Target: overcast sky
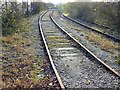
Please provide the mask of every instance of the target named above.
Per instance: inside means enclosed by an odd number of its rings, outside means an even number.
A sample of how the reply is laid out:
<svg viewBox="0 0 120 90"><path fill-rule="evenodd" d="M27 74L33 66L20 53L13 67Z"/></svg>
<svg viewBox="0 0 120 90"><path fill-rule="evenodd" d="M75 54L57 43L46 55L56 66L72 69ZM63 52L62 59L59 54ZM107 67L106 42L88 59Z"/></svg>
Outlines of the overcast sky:
<svg viewBox="0 0 120 90"><path fill-rule="evenodd" d="M10 1L15 2L16 1L20 2L24 1L33 2L31 1L37 2L41 2L42 1L48 3L48 2L56 4L62 3L73 2L77 1L78 2L88 2L93 1L94 2L105 1L114 2L112 1L116 2L120 1L120 0L1 0L4 1Z"/></svg>

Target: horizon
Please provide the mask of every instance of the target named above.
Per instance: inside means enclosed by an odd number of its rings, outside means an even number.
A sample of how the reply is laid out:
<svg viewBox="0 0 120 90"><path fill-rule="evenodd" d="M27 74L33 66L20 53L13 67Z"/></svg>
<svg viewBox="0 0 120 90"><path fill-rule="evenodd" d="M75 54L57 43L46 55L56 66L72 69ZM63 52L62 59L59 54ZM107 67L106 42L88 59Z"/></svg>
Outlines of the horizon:
<svg viewBox="0 0 120 90"><path fill-rule="evenodd" d="M120 0L1 0L1 2L5 2L5 1L9 2L7 1L12 2L24 2L22 1L26 2L30 2L28 3L33 2L42 2L49 3L58 4L62 3L75 2L119 2Z"/></svg>

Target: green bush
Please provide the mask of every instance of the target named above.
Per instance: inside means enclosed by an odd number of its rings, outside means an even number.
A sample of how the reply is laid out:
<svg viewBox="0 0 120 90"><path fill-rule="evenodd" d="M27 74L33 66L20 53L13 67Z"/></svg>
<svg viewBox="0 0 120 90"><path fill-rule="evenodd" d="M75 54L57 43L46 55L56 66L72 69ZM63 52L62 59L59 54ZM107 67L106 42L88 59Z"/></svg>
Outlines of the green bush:
<svg viewBox="0 0 120 90"><path fill-rule="evenodd" d="M5 11L2 15L2 34L5 35L15 33L19 31L17 31L19 19L17 18L18 16L16 15L19 15L15 12L12 12L9 10L8 9L6 13Z"/></svg>
<svg viewBox="0 0 120 90"><path fill-rule="evenodd" d="M68 3L60 6L59 8L62 8L60 7L64 8L64 12L69 14L71 17L76 18L81 18L87 20L91 22L98 23L98 24L106 26L112 29L115 29L118 33L120 26L120 22L118 14L118 10L119 6L118 8L119 4L118 6L119 3L115 2L114 3L110 2L106 3L102 2L93 3L87 2L88 3L80 2L75 2L71 3Z"/></svg>

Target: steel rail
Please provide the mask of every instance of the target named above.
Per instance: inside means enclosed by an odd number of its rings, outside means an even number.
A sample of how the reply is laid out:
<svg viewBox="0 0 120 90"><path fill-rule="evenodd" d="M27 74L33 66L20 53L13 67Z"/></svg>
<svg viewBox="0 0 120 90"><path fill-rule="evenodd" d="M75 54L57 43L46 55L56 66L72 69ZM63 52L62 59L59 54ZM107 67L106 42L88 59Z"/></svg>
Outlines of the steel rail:
<svg viewBox="0 0 120 90"><path fill-rule="evenodd" d="M80 22L69 17L64 15L65 14L61 13L64 17L71 21L76 23L86 28L98 33L107 37L108 38L113 39L115 41L120 43L120 39L115 37L111 35L106 34L95 29L87 25Z"/></svg>
<svg viewBox="0 0 120 90"><path fill-rule="evenodd" d="M59 75L55 66L53 62L53 60L48 47L45 37L43 32L42 25L42 17L49 11L47 11L43 13L38 20L38 25L40 34L42 37L46 50L48 56L52 67L57 78L59 83L62 90L65 90L65 88Z"/></svg>
<svg viewBox="0 0 120 90"><path fill-rule="evenodd" d="M115 29L107 27L108 26L100 25L100 24L89 21L85 20L87 19L81 19L80 17L80 20L85 21L89 23L93 24L102 28L108 29L115 30Z"/></svg>
<svg viewBox="0 0 120 90"><path fill-rule="evenodd" d="M76 39L71 35L64 29L59 25L57 23L53 18L52 15L49 15L54 24L62 31L72 39L70 40L72 40L78 44L79 46L83 48L83 49L87 54L88 55L98 61L100 62L98 63L100 63L108 69L117 76L120 77L120 74L113 69L105 63L95 55L83 45Z"/></svg>

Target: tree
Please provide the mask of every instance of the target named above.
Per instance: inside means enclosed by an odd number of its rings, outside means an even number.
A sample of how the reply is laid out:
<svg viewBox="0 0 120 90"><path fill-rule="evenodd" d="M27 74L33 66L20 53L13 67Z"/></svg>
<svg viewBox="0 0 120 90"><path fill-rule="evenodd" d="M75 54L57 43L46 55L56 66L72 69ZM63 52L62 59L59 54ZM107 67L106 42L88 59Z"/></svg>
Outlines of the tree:
<svg viewBox="0 0 120 90"><path fill-rule="evenodd" d="M119 15L118 15L120 12L120 11L117 11L120 9L118 9L120 5L118 5L120 2L119 3L115 2L108 2L106 3L102 2L92 3L76 2L72 2L74 3L70 3L64 4L64 11L65 13L69 13L70 16L74 18L79 18L84 19L91 22L106 26L112 29L113 30L114 28L116 32L117 31L118 32L120 28L120 22Z"/></svg>

